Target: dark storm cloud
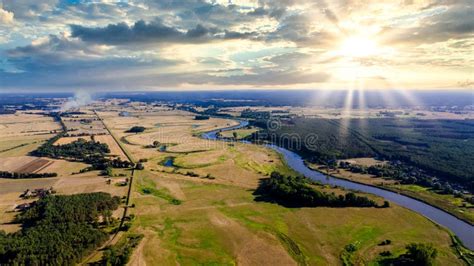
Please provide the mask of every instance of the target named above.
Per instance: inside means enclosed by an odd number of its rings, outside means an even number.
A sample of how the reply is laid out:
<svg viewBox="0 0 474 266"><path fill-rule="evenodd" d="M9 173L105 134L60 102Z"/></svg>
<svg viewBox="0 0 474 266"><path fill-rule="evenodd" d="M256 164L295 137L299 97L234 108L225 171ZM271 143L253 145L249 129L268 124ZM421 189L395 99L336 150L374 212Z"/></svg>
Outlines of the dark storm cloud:
<svg viewBox="0 0 474 266"><path fill-rule="evenodd" d="M158 43L202 43L226 39L253 39L257 37L255 32L239 32L223 30L213 27L205 27L199 24L194 28L183 31L176 28L164 25L161 21L147 22L141 20L130 26L124 23L114 24L109 24L108 26L95 28L89 27L85 27L78 25L71 25L71 36L79 38L84 41L88 42L115 45Z"/></svg>
<svg viewBox="0 0 474 266"><path fill-rule="evenodd" d="M284 85L318 83L327 81L330 77L328 74L322 72L314 73L294 70L288 71L272 70L251 74L224 76L216 76L211 73L205 72L157 73L150 74L135 65L120 64L112 69L108 67L116 62L111 61L110 64L101 64L91 68L84 68L77 70L66 68L58 72L44 71L38 71L31 73L0 73L0 82L5 89L19 87L26 89L37 88L35 89L48 88L81 88L122 89L136 89L178 87L184 84L201 85L205 84L214 85L230 85L255 86Z"/></svg>
<svg viewBox="0 0 474 266"><path fill-rule="evenodd" d="M272 70L270 71L266 71L253 74L238 75L226 77L216 77L212 79L214 84L222 84L251 85L255 86L276 85L306 84L311 83L321 83L329 80L330 76L326 73L322 72L314 73L310 73L306 71L294 70Z"/></svg>
<svg viewBox="0 0 474 266"><path fill-rule="evenodd" d="M152 66L158 68L173 65L180 63L179 61L175 61L160 59L153 59L143 60L127 55L120 56L118 53L113 56L109 56L110 50L106 51L97 46L88 44L77 39L70 39L63 36L50 35L47 39L39 43L22 46L12 49L6 51L6 60L13 65L20 71L28 73L42 72L61 73L71 71L87 71L87 69L93 69L107 72L110 69L119 69L124 67L137 66L141 67Z"/></svg>

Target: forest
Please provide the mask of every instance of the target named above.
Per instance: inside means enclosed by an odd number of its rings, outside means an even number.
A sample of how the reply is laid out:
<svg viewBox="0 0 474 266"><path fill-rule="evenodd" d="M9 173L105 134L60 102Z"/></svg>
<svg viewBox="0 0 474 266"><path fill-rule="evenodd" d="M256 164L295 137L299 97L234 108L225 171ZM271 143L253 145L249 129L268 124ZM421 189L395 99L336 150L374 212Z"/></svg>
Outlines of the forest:
<svg viewBox="0 0 474 266"><path fill-rule="evenodd" d="M355 119L345 120L309 118L294 118L289 121L282 121L281 127L273 130L268 128L266 121L257 121L256 124L265 129L253 136L254 139L271 141L301 154L309 161L323 164L340 159L360 157L376 157L383 160L394 161L399 161L424 171L429 175L450 183L462 185L466 189L474 192L474 163L474 152L474 120L428 120L385 118L377 119ZM309 134L314 134L318 137L309 145L304 141ZM288 137L293 135L298 137Z"/></svg>
<svg viewBox="0 0 474 266"><path fill-rule="evenodd" d="M106 224L110 222L112 212L118 208L120 201L119 197L113 197L107 193L100 192L93 193L70 195L50 195L36 201L31 208L18 215L15 221L22 224L22 229L18 232L8 234L0 230L0 265L74 265L108 239L108 234L101 229L101 223Z"/></svg>
<svg viewBox="0 0 474 266"><path fill-rule="evenodd" d="M92 165L92 166L81 171L100 170L104 170L109 167L120 168L127 168L135 166L131 162L122 160L119 158L110 159L105 157L110 150L107 144L93 141L87 141L81 138L71 143L60 145L53 145L54 141L50 140L31 153L31 155L41 157L48 157L58 159L64 159L84 162ZM57 138L56 137L51 139L53 140Z"/></svg>
<svg viewBox="0 0 474 266"><path fill-rule="evenodd" d="M57 177L57 173L21 173L4 171L0 171L0 178L22 179L25 178L42 178Z"/></svg>
<svg viewBox="0 0 474 266"><path fill-rule="evenodd" d="M110 152L110 148L106 144L93 141L88 141L84 139L80 138L73 142L67 144L59 145L54 145L46 143L33 152L32 155L40 157L62 158L66 159L70 159L80 161L89 162L91 158L98 157L102 157L106 154Z"/></svg>
<svg viewBox="0 0 474 266"><path fill-rule="evenodd" d="M358 196L351 192L344 195L336 195L333 193L322 192L311 186L311 182L304 177L292 176L285 176L277 172L272 172L270 178L261 180L259 187L254 194L258 196L256 200L269 201L273 201L281 205L291 207L316 207L320 206L331 207L378 207L376 202L364 196ZM388 207L388 202L386 202L383 207Z"/></svg>

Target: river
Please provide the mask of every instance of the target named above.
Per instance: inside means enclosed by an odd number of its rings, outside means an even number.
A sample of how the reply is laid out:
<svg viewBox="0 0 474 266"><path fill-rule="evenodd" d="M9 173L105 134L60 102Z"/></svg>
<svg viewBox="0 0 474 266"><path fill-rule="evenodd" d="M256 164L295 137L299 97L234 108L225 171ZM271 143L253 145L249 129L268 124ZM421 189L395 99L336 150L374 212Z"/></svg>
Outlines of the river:
<svg viewBox="0 0 474 266"><path fill-rule="evenodd" d="M384 198L389 201L418 213L424 216L438 224L447 228L453 232L463 243L469 249L474 250L474 226L471 225L440 209L434 207L421 201L403 195L379 188L342 179L327 176L317 171L311 169L306 166L303 159L298 154L281 147L273 145L266 145L269 147L282 154L288 166L297 172L311 179L322 183L373 194ZM248 125L248 121L240 121L239 125L234 126L219 130L207 132L202 134L203 138L211 140L217 140L217 132L232 130L244 127Z"/></svg>

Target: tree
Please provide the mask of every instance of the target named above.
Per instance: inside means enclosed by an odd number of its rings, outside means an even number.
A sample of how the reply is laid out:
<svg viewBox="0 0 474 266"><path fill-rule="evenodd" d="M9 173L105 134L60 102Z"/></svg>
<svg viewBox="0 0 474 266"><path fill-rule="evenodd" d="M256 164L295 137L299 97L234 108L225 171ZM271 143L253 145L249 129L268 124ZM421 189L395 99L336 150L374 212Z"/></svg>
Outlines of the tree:
<svg viewBox="0 0 474 266"><path fill-rule="evenodd" d="M412 243L406 246L406 247L408 251L405 255L412 260L415 265L433 265L434 259L435 259L437 255L437 250L430 244L416 243Z"/></svg>
<svg viewBox="0 0 474 266"><path fill-rule="evenodd" d="M141 126L134 126L127 131L129 133L140 133L145 131L145 127Z"/></svg>
<svg viewBox="0 0 474 266"><path fill-rule="evenodd" d="M144 170L144 165L141 163L137 163L136 168L134 169L140 170Z"/></svg>
<svg viewBox="0 0 474 266"><path fill-rule="evenodd" d="M237 139L238 135L237 132L234 131L232 134L234 139Z"/></svg>

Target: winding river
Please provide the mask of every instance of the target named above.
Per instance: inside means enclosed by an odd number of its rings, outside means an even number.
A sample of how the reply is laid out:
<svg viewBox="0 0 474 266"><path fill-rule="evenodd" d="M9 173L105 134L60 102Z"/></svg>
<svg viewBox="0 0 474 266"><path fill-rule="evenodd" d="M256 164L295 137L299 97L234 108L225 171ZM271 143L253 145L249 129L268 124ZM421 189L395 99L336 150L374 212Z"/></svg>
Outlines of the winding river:
<svg viewBox="0 0 474 266"><path fill-rule="evenodd" d="M373 194L384 198L394 203L416 212L441 225L451 230L463 243L469 249L474 250L474 226L471 225L442 210L420 201L403 195L379 188L332 177L328 177L320 172L311 169L306 166L303 159L298 154L281 147L273 145L266 145L269 147L282 154L288 166L297 172L313 180L326 184L339 186L348 189L360 191ZM219 130L203 133L202 138L210 140L217 140L217 133L221 131L226 131L233 130L244 127L248 125L248 121L240 121L239 125L234 126Z"/></svg>

